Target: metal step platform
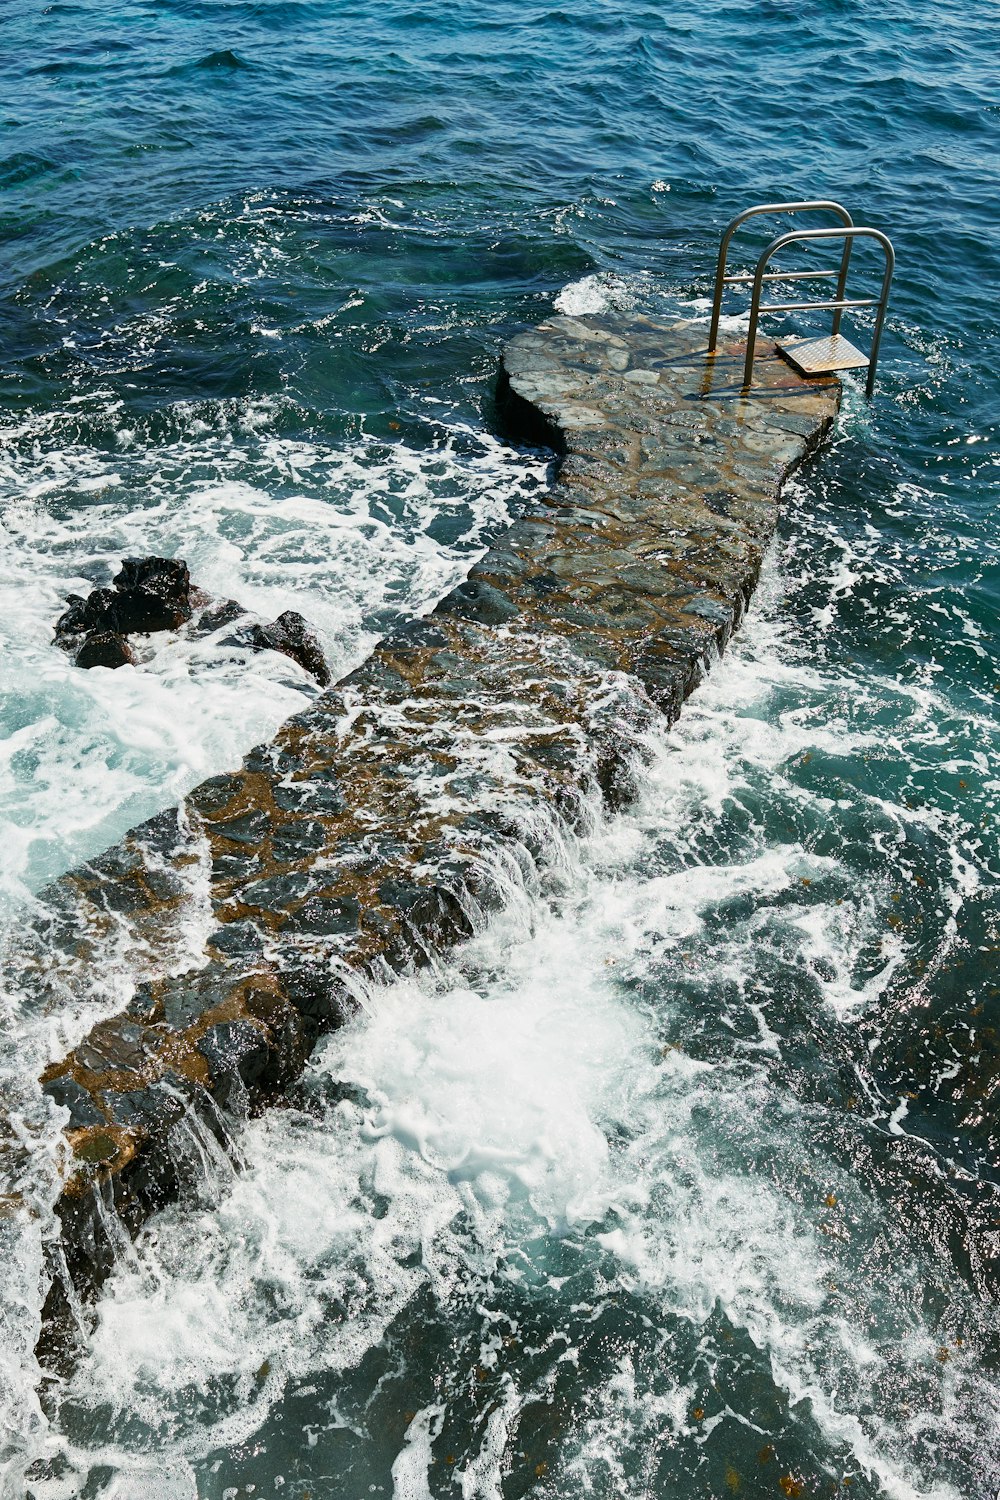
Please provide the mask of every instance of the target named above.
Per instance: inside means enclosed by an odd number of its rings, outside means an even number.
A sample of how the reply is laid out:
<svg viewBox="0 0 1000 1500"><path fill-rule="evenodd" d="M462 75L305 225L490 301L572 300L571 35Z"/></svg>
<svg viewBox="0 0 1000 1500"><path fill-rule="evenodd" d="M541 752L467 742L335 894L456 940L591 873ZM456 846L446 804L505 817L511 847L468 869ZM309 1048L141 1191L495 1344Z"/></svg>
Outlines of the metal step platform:
<svg viewBox="0 0 1000 1500"><path fill-rule="evenodd" d="M861 351L844 336L839 334L810 339L790 337L776 341L779 351L802 375L811 376L845 370L868 367L870 357Z"/></svg>

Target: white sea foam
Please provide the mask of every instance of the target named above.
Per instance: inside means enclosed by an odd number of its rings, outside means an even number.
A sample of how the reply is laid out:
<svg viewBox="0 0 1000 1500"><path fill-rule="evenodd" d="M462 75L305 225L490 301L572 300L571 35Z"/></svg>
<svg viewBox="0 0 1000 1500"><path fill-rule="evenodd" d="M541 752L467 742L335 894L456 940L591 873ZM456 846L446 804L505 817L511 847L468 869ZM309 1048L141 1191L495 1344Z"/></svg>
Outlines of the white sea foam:
<svg viewBox="0 0 1000 1500"><path fill-rule="evenodd" d="M912 938L887 924L901 847L920 841L940 854L942 945L980 879L967 829L956 814L865 783L865 766L896 755L918 771L954 751L950 705L933 681L862 676L830 646L859 585L894 566L884 537L844 537L808 492L809 522L768 568L747 631L692 699L674 733L652 735L641 800L630 813L563 847L559 881L520 890L511 871L512 908L438 972L366 994L366 1011L318 1051L308 1090L311 1110L276 1112L244 1131L247 1169L216 1190L217 1207L162 1213L105 1289L98 1327L47 1444L68 1459L77 1486L102 1463L115 1473L98 1493L172 1495L266 1426L297 1395L351 1378L408 1318L433 1346L435 1386L425 1382L403 1436L383 1439L326 1394L318 1398L307 1441L320 1447L350 1428L399 1500L424 1500L439 1484L441 1445L480 1369L495 1376L488 1412L452 1473L463 1498L498 1496L505 1466L522 1459L518 1426L577 1368L591 1326L634 1301L643 1331L577 1391L579 1419L557 1439L558 1460L536 1474L539 1495L654 1494L655 1454L699 1454L725 1424L759 1447L750 1395L697 1420L721 1328L755 1360L753 1382L773 1392L803 1445L897 1500L956 1500L961 1492L940 1458L965 1475L998 1445L1000 1410L972 1338L942 1363L939 1328L911 1292L927 1274L900 1218L827 1147L840 1118L789 1087L803 1014L849 1029L879 1007ZM236 511L258 543L238 553L245 584L275 609L288 559L270 547L276 502L241 492ZM503 1357L525 1311L544 1325L530 1379ZM800 566L813 584L806 650L782 603ZM949 1270L949 1313L975 1333L978 1313ZM421 1384L401 1344L379 1383ZM205 571L229 542L224 507L210 526ZM894 1097L871 1130L903 1129ZM851 855L852 839L873 852L862 880ZM706 1358L681 1357L685 1328ZM34 1428L24 1442L45 1446L37 1408ZM971 730L992 744L987 718Z"/></svg>
<svg viewBox="0 0 1000 1500"><path fill-rule="evenodd" d="M38 453L24 466L10 458L1 476L0 558L7 589L0 630L9 703L0 744L0 824L6 852L1 893L12 899L114 841L126 828L179 797L202 778L235 764L252 744L270 734L316 690L304 673L280 654L220 650L215 639L194 645L177 638L152 639L141 667L81 672L52 643L52 627L69 592L88 593L95 581L108 582L125 554L183 556L196 584L270 618L290 607L303 613L319 632L335 678L364 658L388 616L422 612L464 574L476 543L545 472L485 434L457 430L420 450L398 443L362 442L345 449L254 435L266 413L250 407L221 432L199 433L199 417L191 413L184 438L129 460L129 483L92 449L64 448ZM454 541L437 541L435 532L448 520ZM64 497L92 496L86 507L64 505Z"/></svg>
<svg viewBox="0 0 1000 1500"><path fill-rule="evenodd" d="M295 1389L352 1372L429 1293L440 1323L455 1329L455 1355L441 1354L435 1399L419 1406L401 1444L382 1459L396 1497L427 1497L440 1434L455 1427L468 1374L459 1330L477 1307L469 1348L498 1381L490 1416L453 1475L464 1497L496 1497L524 1415L576 1365L588 1327L627 1295L639 1299L651 1348L671 1348L670 1372L654 1382L640 1340L583 1393L582 1413L539 1493L645 1493L635 1470L667 1442L680 1453L727 1422L759 1427L733 1402L705 1420L691 1416L707 1389L699 1364L678 1358L680 1327L710 1346L719 1317L761 1355L761 1369L810 1441L897 1500L958 1500L960 1489L938 1470L907 1412L908 1403L971 1468L1000 1432L997 1397L972 1348L945 1367L934 1359L940 1335L906 1290L921 1274L904 1232L846 1167L816 1147L816 1113L771 1079L787 1048L781 989L809 983L814 1002L850 1023L891 979L899 944L882 949L870 979L857 978L858 951L880 931L876 891L844 896L841 863L797 840L746 841L742 860L698 857L698 837L767 785L780 804L808 804L795 769L827 737L843 751L832 667L814 659L800 669L780 624L765 614L703 686L672 736L654 736L640 804L567 850L554 905L527 893L521 909L497 920L439 973L371 992L365 1012L319 1049L310 1087L320 1113L278 1112L249 1126L244 1143L249 1164L210 1213L166 1212L108 1286L90 1351L69 1392L71 1409L104 1412L104 1444L78 1443L68 1416L63 1444L79 1474L125 1450L142 1472L135 1442L193 1467L247 1439ZM502 1359L503 1337L520 1333L512 1303L528 1285L547 1301L552 1327L542 1371L524 1384ZM700 1045L699 992L720 1004L733 1041L724 1051ZM576 1268L593 1266L588 1302L563 1290L562 1247L573 1247ZM336 1411L309 1441L330 1442L349 1420ZM764 605L778 604L783 580L775 568L764 581ZM953 1287L953 1309L974 1324L975 1307ZM847 744L860 756L870 747L864 734ZM334 1081L346 1098L323 1104Z"/></svg>
<svg viewBox="0 0 1000 1500"><path fill-rule="evenodd" d="M634 282L608 272L591 274L566 285L556 296L554 305L559 312L575 316L598 313L613 309L628 310L636 305L637 289Z"/></svg>

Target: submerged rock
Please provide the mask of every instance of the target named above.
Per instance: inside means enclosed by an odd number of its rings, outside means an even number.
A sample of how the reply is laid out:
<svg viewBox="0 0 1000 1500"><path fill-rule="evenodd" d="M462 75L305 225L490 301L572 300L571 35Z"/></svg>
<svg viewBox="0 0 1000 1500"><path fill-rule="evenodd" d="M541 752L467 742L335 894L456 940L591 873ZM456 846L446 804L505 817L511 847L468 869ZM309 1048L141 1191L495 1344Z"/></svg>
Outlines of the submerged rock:
<svg viewBox="0 0 1000 1500"><path fill-rule="evenodd" d="M205 595L205 601L202 605L189 633L193 638L200 638L211 634L225 626L246 618L247 610L235 600L228 598L211 598Z"/></svg>
<svg viewBox="0 0 1000 1500"><path fill-rule="evenodd" d="M75 658L76 665L83 668L104 667L114 669L127 664L135 665L135 657L128 642L124 636L114 631L92 631L86 637Z"/></svg>
<svg viewBox="0 0 1000 1500"><path fill-rule="evenodd" d="M331 683L331 675L319 640L301 615L294 611L286 611L270 624L254 624L239 632L239 641L256 650L271 649L281 652L297 663L323 687Z"/></svg>

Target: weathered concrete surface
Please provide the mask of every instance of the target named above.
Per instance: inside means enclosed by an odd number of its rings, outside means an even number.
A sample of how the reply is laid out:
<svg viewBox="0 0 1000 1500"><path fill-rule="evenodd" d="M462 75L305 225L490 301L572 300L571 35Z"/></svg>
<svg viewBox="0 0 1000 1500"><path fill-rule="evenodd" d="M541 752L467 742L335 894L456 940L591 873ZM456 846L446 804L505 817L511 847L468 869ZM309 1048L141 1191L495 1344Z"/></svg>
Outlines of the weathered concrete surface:
<svg viewBox="0 0 1000 1500"><path fill-rule="evenodd" d="M483 911L502 899L504 861L543 860L553 818L576 822L598 792L615 803L626 799L637 730L659 711L671 719L744 612L777 519L779 484L829 426L840 396L836 380L804 381L773 353L760 352L752 395L740 395L738 350L707 359L698 325L603 316L553 319L513 340L498 394L515 429L551 440L566 454L551 495L514 523L461 584L427 617L401 627L365 664L248 755L238 771L215 777L47 894L51 920L39 925L21 958L23 978L53 1005L89 986L112 950L138 980L127 1006L46 1070L42 1087L69 1110L67 1172L59 1210L69 1277L79 1291L97 1284L113 1260L105 1210L112 1202L129 1232L185 1185L193 1129L225 1136L229 1116L262 1107L298 1075L319 1033L338 1024L351 1007L355 980L423 961L471 932ZM202 923L203 947L177 975L177 932ZM54 1278L46 1315L58 1322L68 1308L65 1274Z"/></svg>

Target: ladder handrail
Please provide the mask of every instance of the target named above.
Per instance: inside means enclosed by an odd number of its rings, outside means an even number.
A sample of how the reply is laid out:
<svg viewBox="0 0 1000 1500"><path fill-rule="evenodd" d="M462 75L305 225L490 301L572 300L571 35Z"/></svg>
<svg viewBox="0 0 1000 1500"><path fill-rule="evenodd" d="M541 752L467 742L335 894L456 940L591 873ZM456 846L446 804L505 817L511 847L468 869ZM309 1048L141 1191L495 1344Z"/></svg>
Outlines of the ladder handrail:
<svg viewBox="0 0 1000 1500"><path fill-rule="evenodd" d="M761 294L766 266L776 252L789 244L801 241L823 241L843 238L845 242L844 267L855 238L871 238L881 245L885 258L885 267L869 356L866 395L870 397L873 391L878 352L895 262L894 250L890 241L883 232L870 227L852 225L848 227L790 231L776 237L761 254L755 271L744 369L743 388L747 388L751 381L757 327L759 319ZM836 306L833 333L838 331L841 309ZM809 304L816 307L835 306L832 301ZM838 300L843 300L842 289L838 289Z"/></svg>
<svg viewBox="0 0 1000 1500"><path fill-rule="evenodd" d="M852 216L844 206L832 200L803 200L797 201L756 205L736 216L726 227L720 245L713 298L713 306L708 345L709 355L716 351L729 244L736 230L748 219L757 215L804 212L827 212L835 214L844 226L854 226ZM837 296L843 298L851 247L849 242L845 247L838 279ZM839 312L835 315L834 334L839 330L840 317Z"/></svg>

